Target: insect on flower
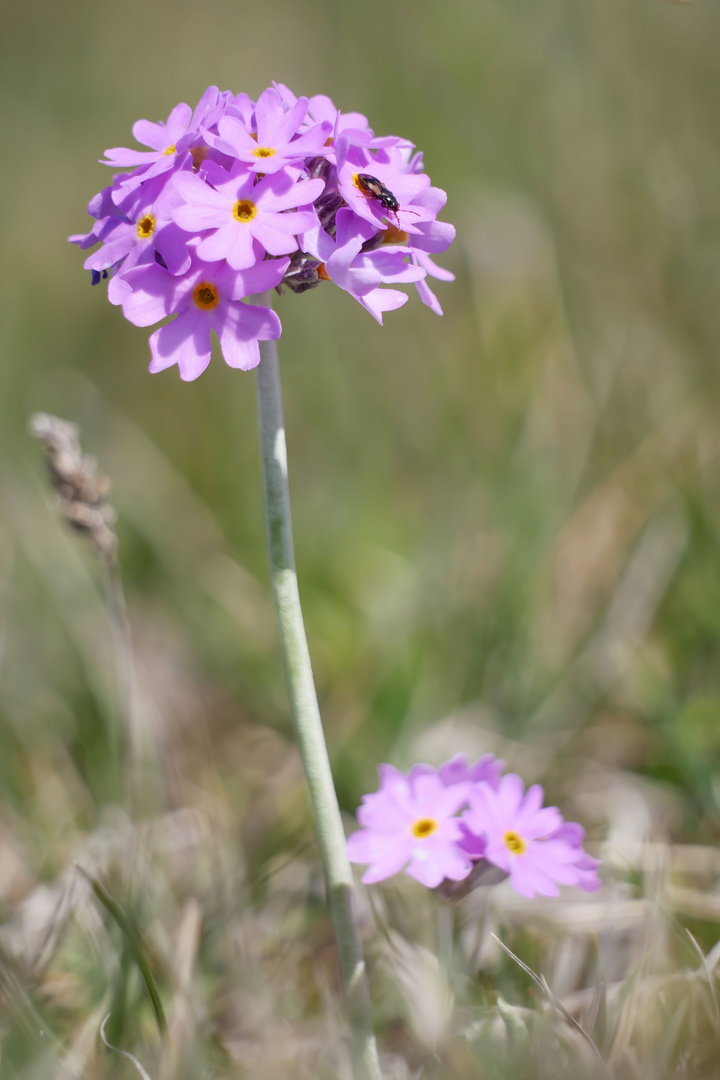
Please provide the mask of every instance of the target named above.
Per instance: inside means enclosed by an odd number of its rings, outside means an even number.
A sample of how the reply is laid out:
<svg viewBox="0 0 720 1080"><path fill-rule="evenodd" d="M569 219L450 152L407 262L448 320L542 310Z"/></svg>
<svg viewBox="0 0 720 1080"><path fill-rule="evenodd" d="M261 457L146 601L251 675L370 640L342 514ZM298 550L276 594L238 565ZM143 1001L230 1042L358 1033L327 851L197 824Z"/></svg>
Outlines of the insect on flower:
<svg viewBox="0 0 720 1080"><path fill-rule="evenodd" d="M357 185L366 198L379 200L383 208L395 214L396 226L399 227L399 221L397 213L400 208L400 203L392 191L377 178L368 173L358 173L357 178ZM405 211L415 216L419 216L413 211Z"/></svg>
<svg viewBox="0 0 720 1080"><path fill-rule="evenodd" d="M356 177L361 188L368 198L377 198L384 208L395 212L399 209L399 203L395 195L379 180L370 174L360 173Z"/></svg>

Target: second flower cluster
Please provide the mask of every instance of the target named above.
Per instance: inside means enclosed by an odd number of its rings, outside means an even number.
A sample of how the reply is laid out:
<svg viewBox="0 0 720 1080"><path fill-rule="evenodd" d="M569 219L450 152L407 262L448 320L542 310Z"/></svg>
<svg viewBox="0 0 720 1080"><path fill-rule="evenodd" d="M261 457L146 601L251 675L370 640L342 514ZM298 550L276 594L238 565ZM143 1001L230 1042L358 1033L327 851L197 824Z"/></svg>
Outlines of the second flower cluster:
<svg viewBox="0 0 720 1080"><path fill-rule="evenodd" d="M504 762L489 754L472 764L460 753L437 768L424 764L415 765L407 776L389 764L379 766L380 789L364 796L356 817L361 827L347 839L348 855L353 863L369 864L362 880L368 885L404 871L425 886L440 889L450 898L477 884L494 883L508 877L512 887L524 897L557 896L561 885L575 886L591 893L601 886L596 870L600 863L583 850L584 830L579 824L565 821L556 806L543 806L544 792L539 784L526 789L518 774L502 774ZM452 883L465 882L465 889L459 891Z"/></svg>

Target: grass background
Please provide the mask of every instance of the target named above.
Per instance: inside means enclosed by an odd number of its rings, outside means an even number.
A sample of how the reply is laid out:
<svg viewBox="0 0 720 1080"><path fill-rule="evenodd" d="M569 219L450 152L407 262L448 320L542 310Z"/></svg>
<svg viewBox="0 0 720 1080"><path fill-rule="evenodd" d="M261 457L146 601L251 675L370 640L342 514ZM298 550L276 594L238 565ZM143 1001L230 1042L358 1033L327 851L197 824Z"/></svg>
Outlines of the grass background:
<svg viewBox="0 0 720 1080"><path fill-rule="evenodd" d="M608 985L658 975L677 980L694 957L684 926L710 951L720 916L716 849L720 825L720 367L720 84L716 75L720 8L709 0L677 5L658 0L453 0L400 0L100 4L3 4L0 322L0 579L3 614L0 749L4 1057L9 1076L49 1075L69 1046L88 1046L77 1075L124 1067L99 1053L94 1011L114 992L118 1040L158 1060L146 1003L117 931L99 917L71 873L81 851L138 916L167 998L178 1004L177 941L189 940L192 1069L223 1076L340 1069L332 955L281 675L266 574L253 378L214 361L198 383L182 384L173 370L150 378L146 337L91 287L66 236L86 228L85 203L108 178L97 157L127 140L136 117L163 118L178 100L194 103L210 82L257 96L274 77L301 93L328 93L342 109L366 112L376 132L404 134L421 146L432 181L446 190L459 239L441 260L458 278L438 287L444 319L412 300L380 329L347 295L325 287L278 302L298 568L310 644L341 803L348 815L374 783L376 764L496 750L586 825L608 867L603 916L564 908L562 931L502 894L492 925L511 925L516 949L576 994L598 985L601 959ZM499 986L517 1009L528 1005L525 979L471 928L490 923L471 906L453 936L437 1005L431 975L401 980L448 941L432 905L402 883L379 893L366 912L386 1069L448 1076L505 1075L493 1048ZM26 418L40 408L80 422L86 451L111 475L151 759L140 822L124 815L110 642L92 551L57 524ZM617 1017L605 1038L618 1075L714 1075L702 1055L718 1034L691 1030L684 1012L661 1062L648 1049L663 1040L641 1007L630 1035ZM194 821L209 830L178 868L178 849L147 837ZM26 1029L18 999L42 1013L57 1042L52 1058ZM564 1075L555 1051L529 1057L524 1075ZM36 922L57 933L56 952L37 957ZM262 945L236 955L225 940L236 933ZM642 932L657 906L662 948ZM612 904L636 904L632 934ZM422 1009L445 1018L432 1041ZM81 904L62 926L58 903ZM380 956L392 934L392 977ZM481 1054L468 1033L485 1024Z"/></svg>

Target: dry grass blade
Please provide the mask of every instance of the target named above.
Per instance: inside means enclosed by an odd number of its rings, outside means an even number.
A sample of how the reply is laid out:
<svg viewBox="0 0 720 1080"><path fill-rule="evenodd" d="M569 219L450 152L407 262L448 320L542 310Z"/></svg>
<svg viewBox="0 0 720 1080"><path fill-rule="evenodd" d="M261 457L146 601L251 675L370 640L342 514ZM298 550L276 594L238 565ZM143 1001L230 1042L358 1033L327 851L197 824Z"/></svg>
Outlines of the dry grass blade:
<svg viewBox="0 0 720 1080"><path fill-rule="evenodd" d="M54 1043L54 1034L49 1031L47 1022L39 1012L33 1000L20 979L11 958L7 956L4 950L0 949L0 1002L4 1007L8 1016L12 1017L25 1036L31 1039L44 1038L48 1035Z"/></svg>
<svg viewBox="0 0 720 1080"><path fill-rule="evenodd" d="M713 971L708 958L703 952L699 944L694 936L688 928L685 928L687 935L700 958L701 966L708 983L713 1003L716 1025L720 1028L720 1007L718 1003L716 991L714 983Z"/></svg>
<svg viewBox="0 0 720 1080"><path fill-rule="evenodd" d="M393 980L400 989L406 1004L411 1027L420 1042L433 1051L443 1044L451 1025L454 999L446 975L434 953L420 945L409 942L401 934L390 930L390 949L386 953Z"/></svg>
<svg viewBox="0 0 720 1080"><path fill-rule="evenodd" d="M100 1037L106 1047L121 1055L131 1061L144 1080L151 1080L149 1075L140 1062L134 1055L111 1044L107 1039L105 1033L105 1028L111 1014L109 1012L103 1020L99 1030Z"/></svg>
<svg viewBox="0 0 720 1080"><path fill-rule="evenodd" d="M720 941L718 941L707 956L707 966L710 973L713 973L715 968L720 960Z"/></svg>
<svg viewBox="0 0 720 1080"><path fill-rule="evenodd" d="M107 1009L107 995L100 1004L82 1023L74 1033L70 1042L65 1048L52 1080L78 1080L91 1074L95 1064L96 1054L98 1025Z"/></svg>
<svg viewBox="0 0 720 1080"><path fill-rule="evenodd" d="M181 1074L181 1063L184 1056L191 1052L195 1031L195 1018L191 996L193 972L195 966L202 928L203 912L201 905L195 900L189 900L185 905L177 937L173 975L176 988L170 1019L166 1049L160 1069L160 1080L171 1080Z"/></svg>
<svg viewBox="0 0 720 1080"><path fill-rule="evenodd" d="M591 1048L599 1063L606 1077L614 1080L613 1074L609 1070L599 1049L592 1038L577 1020L572 1016L550 988L544 976L539 976L512 952L496 935L492 933L492 937L509 957L530 977L541 990L553 1006L560 1014L581 1036Z"/></svg>

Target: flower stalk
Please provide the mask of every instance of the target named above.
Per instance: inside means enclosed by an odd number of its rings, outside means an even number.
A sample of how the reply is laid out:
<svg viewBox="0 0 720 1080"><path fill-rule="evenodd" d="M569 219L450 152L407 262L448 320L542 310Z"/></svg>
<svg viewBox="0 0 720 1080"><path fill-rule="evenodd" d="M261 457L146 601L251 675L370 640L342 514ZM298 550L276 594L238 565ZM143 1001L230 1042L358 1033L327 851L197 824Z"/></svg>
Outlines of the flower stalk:
<svg viewBox="0 0 720 1080"><path fill-rule="evenodd" d="M354 916L354 884L321 720L302 615L294 557L288 479L286 444L277 349L275 341L260 341L261 362L257 370L258 400L271 585L294 725L312 803L326 881L328 900L338 947L341 978L351 1030L353 1061L357 1080L381 1080L364 960Z"/></svg>

